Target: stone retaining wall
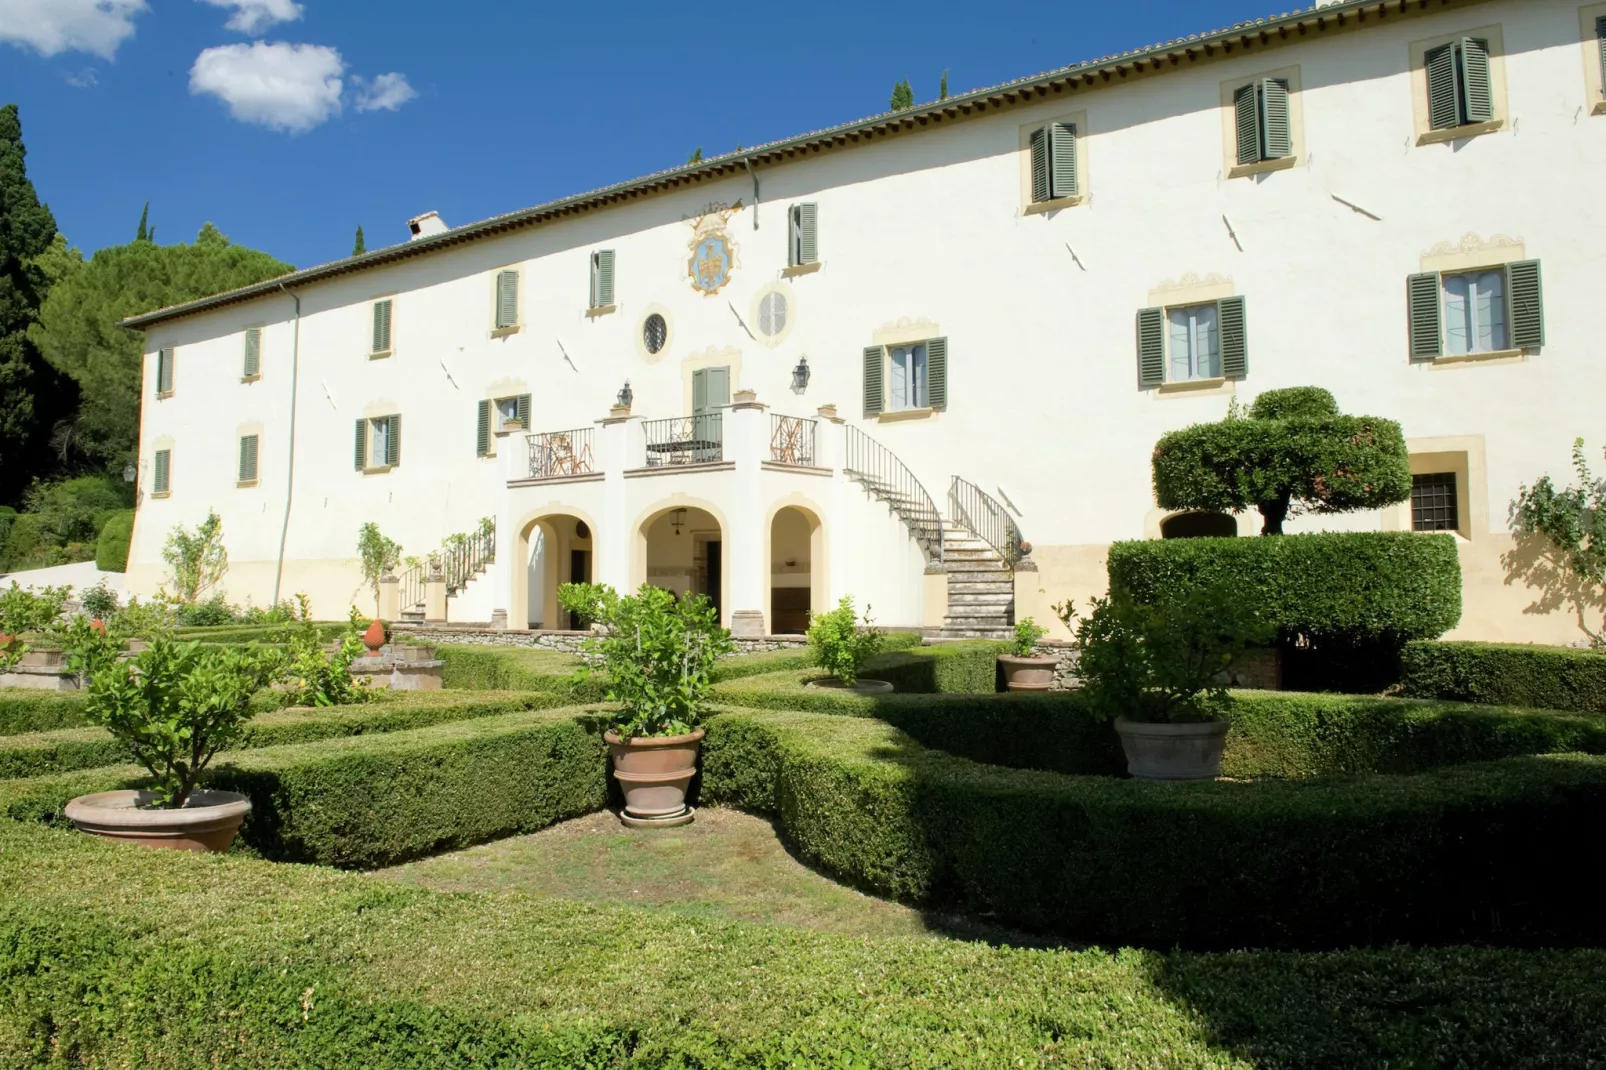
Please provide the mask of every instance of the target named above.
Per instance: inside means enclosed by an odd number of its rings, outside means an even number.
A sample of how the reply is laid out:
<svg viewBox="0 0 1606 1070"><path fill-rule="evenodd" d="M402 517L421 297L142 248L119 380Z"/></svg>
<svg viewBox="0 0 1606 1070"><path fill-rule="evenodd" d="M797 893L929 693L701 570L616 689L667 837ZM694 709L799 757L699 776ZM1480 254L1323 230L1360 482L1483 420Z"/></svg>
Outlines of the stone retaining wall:
<svg viewBox="0 0 1606 1070"><path fill-rule="evenodd" d="M485 628L458 628L434 626L415 626L392 625L394 634L428 643L519 647L546 649L578 654L584 642L592 633L585 631L502 631ZM736 654L747 654L807 646L805 637L800 635L779 635L752 637L733 637Z"/></svg>

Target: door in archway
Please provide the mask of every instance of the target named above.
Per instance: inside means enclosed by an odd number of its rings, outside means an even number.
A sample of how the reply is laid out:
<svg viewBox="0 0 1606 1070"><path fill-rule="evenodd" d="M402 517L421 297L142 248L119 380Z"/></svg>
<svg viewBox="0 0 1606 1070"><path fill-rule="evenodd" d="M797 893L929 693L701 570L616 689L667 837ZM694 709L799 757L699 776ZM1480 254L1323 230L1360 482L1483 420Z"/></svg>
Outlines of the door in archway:
<svg viewBox="0 0 1606 1070"><path fill-rule="evenodd" d="M575 583L591 583L591 550L571 550L570 559L569 578L568 582ZM583 627L579 615L571 612L569 616L569 630L579 630Z"/></svg>
<svg viewBox="0 0 1606 1070"><path fill-rule="evenodd" d="M722 542L716 539L706 542L706 568L705 589L702 593L706 595L716 611L716 618L722 618Z"/></svg>

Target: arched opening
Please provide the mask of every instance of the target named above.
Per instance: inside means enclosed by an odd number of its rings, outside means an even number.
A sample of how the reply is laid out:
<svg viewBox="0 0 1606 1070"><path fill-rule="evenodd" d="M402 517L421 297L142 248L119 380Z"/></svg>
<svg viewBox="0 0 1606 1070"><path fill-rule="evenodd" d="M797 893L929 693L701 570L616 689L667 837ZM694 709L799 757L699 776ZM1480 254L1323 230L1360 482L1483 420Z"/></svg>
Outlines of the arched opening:
<svg viewBox="0 0 1606 1070"><path fill-rule="evenodd" d="M726 577L723 532L719 519L704 509L688 506L676 506L657 512L642 525L646 556L646 582L681 595L692 593L707 596L725 621L724 593Z"/></svg>
<svg viewBox="0 0 1606 1070"><path fill-rule="evenodd" d="M588 522L575 514L550 514L530 521L520 533L518 559L525 567L515 570L515 588L512 605L525 607L525 622L530 629L563 630L579 629L582 625L573 615L562 612L557 603L557 587L570 582L592 582L594 573L594 534Z"/></svg>
<svg viewBox="0 0 1606 1070"><path fill-rule="evenodd" d="M807 630L810 613L825 609L823 589L823 529L819 518L812 511L794 506L787 506L777 510L772 520L770 533L769 608L769 631L773 634L801 634Z"/></svg>
<svg viewBox="0 0 1606 1070"><path fill-rule="evenodd" d="M1230 538L1238 536L1237 520L1229 514L1210 512L1188 512L1174 515L1163 520L1160 527L1162 539L1211 538Z"/></svg>

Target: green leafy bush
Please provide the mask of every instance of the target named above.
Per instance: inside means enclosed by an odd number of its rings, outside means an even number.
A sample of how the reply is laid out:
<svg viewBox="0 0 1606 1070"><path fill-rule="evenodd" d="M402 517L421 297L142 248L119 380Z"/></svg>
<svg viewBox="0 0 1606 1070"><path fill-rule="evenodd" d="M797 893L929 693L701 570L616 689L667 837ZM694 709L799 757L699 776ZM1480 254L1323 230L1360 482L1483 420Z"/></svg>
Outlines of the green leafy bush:
<svg viewBox="0 0 1606 1070"><path fill-rule="evenodd" d="M1454 536L1401 533L1332 533L1285 536L1273 539L1186 539L1115 543L1109 550L1108 571L1112 589L1127 590L1139 603L1163 606L1199 588L1227 585L1240 603L1255 608L1286 642L1398 646L1410 640L1436 638L1456 625L1461 615L1461 575Z"/></svg>
<svg viewBox="0 0 1606 1070"><path fill-rule="evenodd" d="M1038 642L1049 630L1037 624L1033 618L1027 617L1017 622L1014 629L1014 635L1011 653L1017 656L1024 657L1032 656Z"/></svg>
<svg viewBox="0 0 1606 1070"><path fill-rule="evenodd" d="M1408 643L1402 654L1402 682L1404 694L1415 697L1551 709L1606 713L1606 653L1557 647L1440 641Z"/></svg>
<svg viewBox="0 0 1606 1070"><path fill-rule="evenodd" d="M81 592L80 599L83 608L93 619L103 621L115 614L119 607L118 595L101 582Z"/></svg>
<svg viewBox="0 0 1606 1070"><path fill-rule="evenodd" d="M174 608L174 621L177 626L187 628L205 628L222 626L236 623L237 619L235 611L222 592L217 592L204 601L188 602L180 601Z"/></svg>
<svg viewBox="0 0 1606 1070"><path fill-rule="evenodd" d="M850 686L856 683L865 664L881 650L883 645L882 633L872 625L868 606L861 627L851 596L843 596L835 610L813 615L807 633L808 646L815 658L815 664L824 669L842 683Z"/></svg>
<svg viewBox="0 0 1606 1070"><path fill-rule="evenodd" d="M81 727L88 724L84 711L84 697L82 692L52 692L17 689L0 689L0 736Z"/></svg>
<svg viewBox="0 0 1606 1070"><path fill-rule="evenodd" d="M108 517L102 526L97 537L95 558L96 566L100 571L121 573L126 571L130 548L135 515L133 510L121 510Z"/></svg>
<svg viewBox="0 0 1606 1070"><path fill-rule="evenodd" d="M295 620L283 626L276 638L285 646L285 663L278 680L286 704L294 706L325 707L362 703L371 696L367 679L359 682L350 673L351 665L367 651L360 634L368 626L360 620L354 607L336 650L332 652L324 650L321 629L310 618L307 596L298 594L299 610Z"/></svg>
<svg viewBox="0 0 1606 1070"><path fill-rule="evenodd" d="M228 554L223 542L222 522L215 512L209 512L207 518L192 531L179 524L172 527L161 555L169 570L168 574L173 600L186 605L194 604L220 583L228 568Z"/></svg>
<svg viewBox="0 0 1606 1070"><path fill-rule="evenodd" d="M559 592L559 601L568 612L586 612L606 630L586 641L584 650L607 670L607 700L623 705L612 726L622 738L683 735L692 732L701 721L714 661L734 649L729 632L719 626L717 609L702 595L677 596L672 592L644 583L634 596L621 596L605 585L586 592L571 584ZM582 682L592 673L590 665L576 672Z"/></svg>
<svg viewBox="0 0 1606 1070"><path fill-rule="evenodd" d="M0 672L7 672L31 649L23 636L45 632L55 626L71 593L71 586L24 588L14 580L9 587L0 592Z"/></svg>
<svg viewBox="0 0 1606 1070"><path fill-rule="evenodd" d="M1606 483L1593 474L1585 450L1583 438L1574 441L1571 460L1579 482L1559 491L1547 475L1531 486L1523 485L1511 508L1513 527L1522 535L1543 540L1549 547L1549 564L1568 575L1578 589L1569 594L1582 616L1585 609L1599 609L1606 600L1606 527L1601 518L1606 515ZM1606 633L1583 628L1597 646L1606 645Z"/></svg>

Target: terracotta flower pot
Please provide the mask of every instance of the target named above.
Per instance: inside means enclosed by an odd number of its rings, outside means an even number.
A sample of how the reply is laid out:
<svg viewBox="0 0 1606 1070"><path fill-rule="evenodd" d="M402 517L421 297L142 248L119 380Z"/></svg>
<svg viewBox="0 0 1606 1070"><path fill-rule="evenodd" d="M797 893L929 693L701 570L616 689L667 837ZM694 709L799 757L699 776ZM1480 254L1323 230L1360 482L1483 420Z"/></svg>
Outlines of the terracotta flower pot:
<svg viewBox="0 0 1606 1070"><path fill-rule="evenodd" d="M693 818L685 803L686 791L695 774L699 750L706 731L700 728L689 734L666 737L635 737L625 742L613 729L605 732L604 738L610 748L615 778L619 783L625 799L624 823L633 827L648 827L685 824Z"/></svg>
<svg viewBox="0 0 1606 1070"><path fill-rule="evenodd" d="M1053 685L1057 659L1049 656L1034 656L1000 655L997 661L1002 665L1007 691L1049 691Z"/></svg>
<svg viewBox="0 0 1606 1070"><path fill-rule="evenodd" d="M99 619L93 619L90 623L90 629L101 635L105 635L107 630L104 622Z"/></svg>
<svg viewBox="0 0 1606 1070"><path fill-rule="evenodd" d="M1219 777L1223 752L1229 725L1225 720L1175 724L1133 722L1119 716L1114 723L1128 761L1128 771L1132 776L1143 779L1172 781L1209 780Z"/></svg>
<svg viewBox="0 0 1606 1070"><path fill-rule="evenodd" d="M362 641L368 652L368 656L378 656L385 642L385 628L380 620L374 619L362 635Z"/></svg>
<svg viewBox="0 0 1606 1070"><path fill-rule="evenodd" d="M252 804L245 795L228 791L198 790L192 793L188 805L181 809L143 809L154 799L150 792L120 790L91 794L73 799L65 808L65 816L81 830L110 840L133 843L152 848L220 853L227 851Z"/></svg>

